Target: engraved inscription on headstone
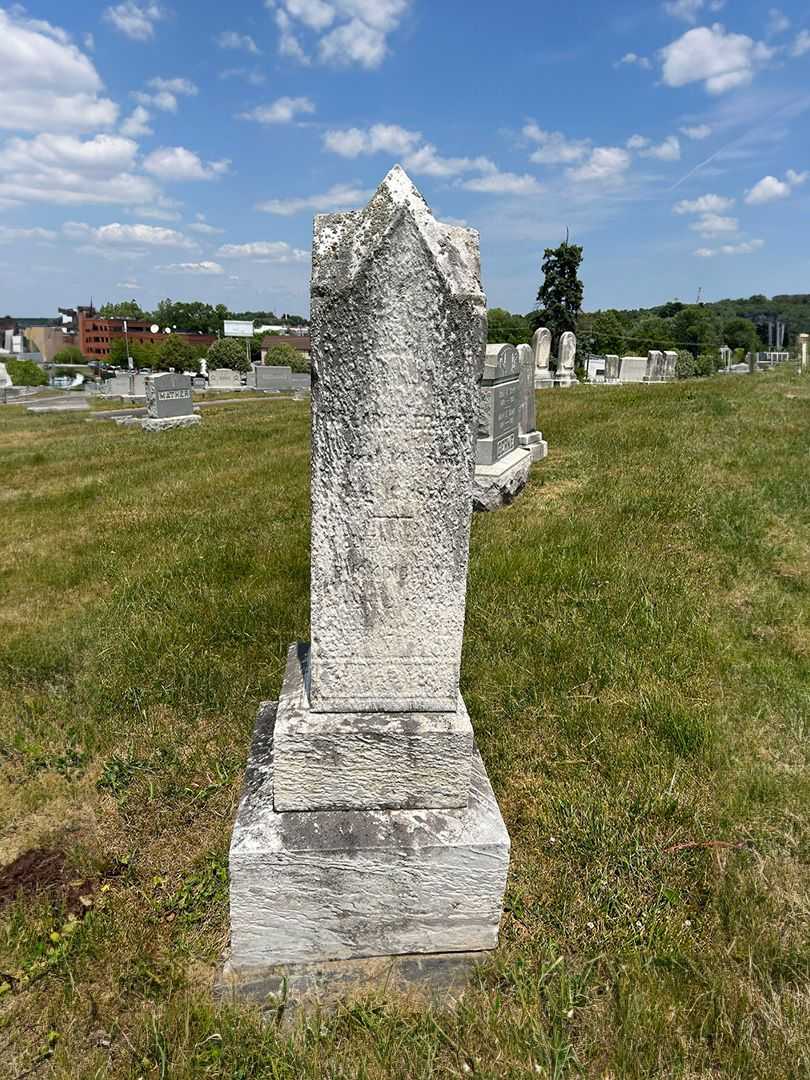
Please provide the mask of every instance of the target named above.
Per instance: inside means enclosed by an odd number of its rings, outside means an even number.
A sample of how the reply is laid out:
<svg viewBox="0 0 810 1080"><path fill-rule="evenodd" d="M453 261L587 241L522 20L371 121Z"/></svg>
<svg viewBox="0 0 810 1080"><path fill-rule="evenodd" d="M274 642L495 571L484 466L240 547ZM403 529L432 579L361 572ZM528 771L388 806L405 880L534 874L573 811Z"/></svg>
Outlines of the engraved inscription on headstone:
<svg viewBox="0 0 810 1080"><path fill-rule="evenodd" d="M191 379L188 375L169 373L150 377L146 381L147 416L153 419L165 419L191 415L193 410Z"/></svg>
<svg viewBox="0 0 810 1080"><path fill-rule="evenodd" d="M476 465L492 465L516 449L519 444L519 428L521 401L520 358L516 347L508 345L487 345L483 379L479 390L478 433L476 448Z"/></svg>

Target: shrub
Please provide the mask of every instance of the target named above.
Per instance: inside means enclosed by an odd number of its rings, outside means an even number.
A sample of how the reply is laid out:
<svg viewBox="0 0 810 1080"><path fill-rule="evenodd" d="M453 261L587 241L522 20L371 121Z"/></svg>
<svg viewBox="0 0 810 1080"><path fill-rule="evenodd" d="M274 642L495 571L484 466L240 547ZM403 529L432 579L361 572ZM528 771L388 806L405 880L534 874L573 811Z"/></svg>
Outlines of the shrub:
<svg viewBox="0 0 810 1080"><path fill-rule="evenodd" d="M45 373L33 360L17 360L11 359L5 362L8 373L14 386L40 386L48 384L48 379Z"/></svg>
<svg viewBox="0 0 810 1080"><path fill-rule="evenodd" d="M236 338L222 338L212 344L208 349L207 356L209 369L218 368L228 368L240 372L246 372L250 370L250 365L248 360L244 341Z"/></svg>
<svg viewBox="0 0 810 1080"><path fill-rule="evenodd" d="M310 361L292 346L287 343L281 342L270 347L266 352L265 363L272 366L289 366L294 373L310 373Z"/></svg>
<svg viewBox="0 0 810 1080"><path fill-rule="evenodd" d="M53 363L57 365L84 365L86 361L81 351L77 346L69 345L59 350L53 357Z"/></svg>

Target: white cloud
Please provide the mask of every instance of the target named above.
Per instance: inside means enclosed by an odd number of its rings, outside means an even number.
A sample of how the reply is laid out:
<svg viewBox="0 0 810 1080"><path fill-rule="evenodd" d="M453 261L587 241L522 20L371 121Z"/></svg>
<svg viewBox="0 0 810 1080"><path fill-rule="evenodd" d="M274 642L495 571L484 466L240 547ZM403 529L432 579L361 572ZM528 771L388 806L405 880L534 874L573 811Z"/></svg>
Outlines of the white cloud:
<svg viewBox="0 0 810 1080"><path fill-rule="evenodd" d="M661 50L662 78L665 85L678 88L694 82L703 82L706 90L712 94L721 94L751 82L757 69L774 55L773 49L744 35L727 32L719 23L711 27L700 27L687 31L684 35Z"/></svg>
<svg viewBox="0 0 810 1080"><path fill-rule="evenodd" d="M394 155L404 155L413 152L421 139L421 133L408 130L397 125L377 124L366 130L357 128L327 131L323 138L324 146L327 150L347 158L354 158L362 154L370 154L385 152Z"/></svg>
<svg viewBox="0 0 810 1080"><path fill-rule="evenodd" d="M712 213L707 213L690 225L690 229L697 232L703 236L710 237L737 232L739 228L739 221L735 218Z"/></svg>
<svg viewBox="0 0 810 1080"><path fill-rule="evenodd" d="M215 161L204 163L197 154L183 147L161 147L148 155L143 162L144 170L165 181L191 181L215 179L228 171L230 164L228 160Z"/></svg>
<svg viewBox="0 0 810 1080"><path fill-rule="evenodd" d="M718 248L703 248L697 249L694 253L697 257L708 258L723 255L727 256L753 254L761 249L764 245L764 241L760 239L755 239L750 241L733 244L722 245Z"/></svg>
<svg viewBox="0 0 810 1080"><path fill-rule="evenodd" d="M152 134L152 130L149 126L150 114L143 106L137 105L131 114L124 122L121 127L121 133L126 136L133 138Z"/></svg>
<svg viewBox="0 0 810 1080"><path fill-rule="evenodd" d="M591 153L590 158L584 163L567 171L567 175L573 180L579 182L617 182L621 180L631 163L631 156L626 150L616 147L597 147Z"/></svg>
<svg viewBox="0 0 810 1080"><path fill-rule="evenodd" d="M83 44L86 50L92 52L95 48L95 41L93 33L88 32L83 35Z"/></svg>
<svg viewBox="0 0 810 1080"><path fill-rule="evenodd" d="M66 32L42 20L30 20L16 7L8 11L0 9L0 127L26 131L91 130L115 124L119 108L108 98L99 96L104 86L91 60L71 42Z"/></svg>
<svg viewBox="0 0 810 1080"><path fill-rule="evenodd" d="M465 157L457 158L449 158L439 155L435 147L431 144L426 144L405 158L404 165L407 170L417 175L426 175L441 178L446 178L460 175L467 172L496 172L496 166L488 159L480 156L473 159Z"/></svg>
<svg viewBox="0 0 810 1080"><path fill-rule="evenodd" d="M123 282L117 282L115 287L134 291L139 291L142 287L138 282L134 281L125 281Z"/></svg>
<svg viewBox="0 0 810 1080"><path fill-rule="evenodd" d="M791 56L798 58L810 51L810 30L805 29L800 32L795 40L791 49Z"/></svg>
<svg viewBox="0 0 810 1080"><path fill-rule="evenodd" d="M650 140L647 138L638 134L634 134L627 141L626 145L628 149L636 151L644 149L650 145Z"/></svg>
<svg viewBox="0 0 810 1080"><path fill-rule="evenodd" d="M285 124L294 121L297 115L307 115L315 113L315 104L307 97L282 97L267 105L259 105L247 112L238 115L243 119L252 119L264 124Z"/></svg>
<svg viewBox="0 0 810 1080"><path fill-rule="evenodd" d="M223 79L238 78L242 79L251 85L258 86L264 84L266 80L265 76L261 71L240 67L221 70L218 78Z"/></svg>
<svg viewBox="0 0 810 1080"><path fill-rule="evenodd" d="M245 34L241 34L235 31L222 31L215 40L218 46L223 49L242 50L254 55L259 55L260 51L253 38L249 35Z"/></svg>
<svg viewBox="0 0 810 1080"><path fill-rule="evenodd" d="M649 145L639 149L640 156L665 161L676 161L681 159L681 148L679 138L674 135L670 135L657 145Z"/></svg>
<svg viewBox="0 0 810 1080"><path fill-rule="evenodd" d="M66 222L63 227L63 232L72 239L79 240L83 239L98 245L163 247L194 248L196 244L175 230L140 223L136 224L123 224L116 222L99 227L94 227L88 224L79 222Z"/></svg>
<svg viewBox="0 0 810 1080"><path fill-rule="evenodd" d="M326 212L351 209L363 204L370 198L372 192L357 186L343 185L335 185L326 192L306 197L282 199L271 199L257 204L257 210L281 216L290 216L305 211Z"/></svg>
<svg viewBox="0 0 810 1080"><path fill-rule="evenodd" d="M6 143L0 156L0 198L17 202L39 202L66 205L85 203L120 203L125 205L157 202L159 193L151 179L133 173L138 147L133 140L120 136L101 134L85 141L73 135L43 133L31 139L16 137Z"/></svg>
<svg viewBox="0 0 810 1080"><path fill-rule="evenodd" d="M156 3L147 3L143 7L131 0L125 0L125 2L106 8L103 14L103 19L131 39L137 41L148 41L154 36L154 24L165 18L165 11Z"/></svg>
<svg viewBox="0 0 810 1080"><path fill-rule="evenodd" d="M275 17L279 32L279 52L303 63L309 62L309 55L299 40L298 33L305 32L313 37L313 46L321 62L338 66L350 66L354 64L369 69L379 67L389 53L388 38L397 28L402 18L411 6L411 0L307 0L266 0L267 6L275 11Z"/></svg>
<svg viewBox="0 0 810 1080"><path fill-rule="evenodd" d="M791 27L791 20L779 8L771 8L768 13L768 18L767 31L770 36L778 36L786 32Z"/></svg>
<svg viewBox="0 0 810 1080"><path fill-rule="evenodd" d="M210 225L198 216L198 220L188 226L188 228L202 235L221 235L225 230L221 228Z"/></svg>
<svg viewBox="0 0 810 1080"><path fill-rule="evenodd" d="M185 262L173 264L157 266L155 270L166 272L202 275L220 275L224 273L224 269L219 263L209 260L205 260L197 262Z"/></svg>
<svg viewBox="0 0 810 1080"><path fill-rule="evenodd" d="M36 240L49 242L56 239L57 233L51 230L40 227L24 228L13 228L0 226L0 243L11 243L20 240Z"/></svg>
<svg viewBox="0 0 810 1080"><path fill-rule="evenodd" d="M533 142L538 144L538 148L531 154L530 160L535 163L552 164L570 164L583 160L590 150L590 140L585 139L579 140L568 139L563 133L547 131L540 128L533 120L523 127L523 135Z"/></svg>
<svg viewBox="0 0 810 1080"><path fill-rule="evenodd" d="M672 16L693 24L697 22L699 14L704 8L712 12L719 12L725 5L725 0L688 0L667 0L664 4L664 10Z"/></svg>
<svg viewBox="0 0 810 1080"><path fill-rule="evenodd" d="M460 185L466 190L483 193L520 195L536 195L542 192L543 188L534 176L527 174L519 175L509 172L501 172L496 170L465 181Z"/></svg>
<svg viewBox="0 0 810 1080"><path fill-rule="evenodd" d="M217 253L220 257L229 258L245 258L259 261L284 263L304 261L310 257L309 252L299 249L292 248L289 244L283 241L257 241L243 244L227 244L222 246Z"/></svg>
<svg viewBox="0 0 810 1080"><path fill-rule="evenodd" d="M774 176L769 175L760 180L755 186L746 193L745 202L749 205L760 205L789 197L793 189L804 184L808 178L808 172L800 173L793 170L788 170L784 181Z"/></svg>
<svg viewBox="0 0 810 1080"><path fill-rule="evenodd" d="M712 132L712 128L706 124L699 124L692 126L685 126L680 129L681 134L690 139L696 141L701 141L711 136Z"/></svg>
<svg viewBox="0 0 810 1080"><path fill-rule="evenodd" d="M680 215L689 214L698 214L721 213L731 208L735 202L733 198L712 194L706 194L694 200L682 200L673 207L673 212Z"/></svg>
<svg viewBox="0 0 810 1080"><path fill-rule="evenodd" d="M168 112L176 112L178 108L178 96L194 97L199 93L198 87L190 80L181 77L169 78L156 77L149 80L148 85L153 92L149 93L140 91L133 92L132 97L143 106L150 106Z"/></svg>
<svg viewBox="0 0 810 1080"><path fill-rule="evenodd" d="M646 57L632 52L627 52L614 66L619 67L625 65L635 65L645 70L651 69L652 65L650 60Z"/></svg>

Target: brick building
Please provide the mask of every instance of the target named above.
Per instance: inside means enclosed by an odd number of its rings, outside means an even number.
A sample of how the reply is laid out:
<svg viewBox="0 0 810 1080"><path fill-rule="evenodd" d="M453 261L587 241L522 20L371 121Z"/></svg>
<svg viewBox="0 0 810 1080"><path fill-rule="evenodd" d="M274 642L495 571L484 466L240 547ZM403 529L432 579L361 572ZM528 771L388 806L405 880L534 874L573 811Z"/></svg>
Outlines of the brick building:
<svg viewBox="0 0 810 1080"><path fill-rule="evenodd" d="M127 334L130 344L149 342L160 345L165 339L165 334L160 331L153 333L151 329L152 323L144 320L105 318L100 317L92 307L78 307L75 311L76 342L87 360L109 360L111 345L115 340L124 338L124 321L127 325ZM217 340L215 335L177 331L172 331L190 344L207 347Z"/></svg>

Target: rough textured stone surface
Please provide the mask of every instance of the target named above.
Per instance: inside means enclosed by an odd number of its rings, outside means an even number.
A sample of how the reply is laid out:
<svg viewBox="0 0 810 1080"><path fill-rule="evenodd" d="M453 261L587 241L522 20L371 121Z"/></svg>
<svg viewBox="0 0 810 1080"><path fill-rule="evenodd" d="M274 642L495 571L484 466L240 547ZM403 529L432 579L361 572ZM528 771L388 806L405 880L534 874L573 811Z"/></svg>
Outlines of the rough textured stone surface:
<svg viewBox="0 0 810 1080"><path fill-rule="evenodd" d="M510 344L493 344L486 347L484 372L479 392L477 437L476 442L476 466L494 464L512 452L518 445L521 403L520 359L517 349Z"/></svg>
<svg viewBox="0 0 810 1080"><path fill-rule="evenodd" d="M183 428L198 425L201 421L201 417L196 414L183 416L161 419L147 417L139 421L142 430L149 432L159 432L179 428Z"/></svg>
<svg viewBox="0 0 810 1080"><path fill-rule="evenodd" d="M363 211L316 217L312 277L312 649L310 699L314 712L454 711L456 707L465 608L476 397L486 333L485 299L481 290L478 234L472 230L439 223L400 167L391 171Z"/></svg>
<svg viewBox="0 0 810 1080"><path fill-rule="evenodd" d="M533 462L533 455L530 449L518 448L502 460L491 466L477 466L475 474L473 490L473 510L478 511L494 511L510 504L526 485ZM547 444L543 443L544 447L547 453Z"/></svg>
<svg viewBox="0 0 810 1080"><path fill-rule="evenodd" d="M218 979L215 989L216 996L223 1001L247 1000L255 1002L287 1023L299 1016L314 1011L329 1011L354 999L383 994L387 999L397 997L415 1005L442 1007L456 1002L461 996L474 969L492 955L489 951L476 952L418 954L378 957L305 964L277 965L240 971L227 964Z"/></svg>
<svg viewBox="0 0 810 1080"><path fill-rule="evenodd" d="M640 383L646 380L648 369L648 358L639 356L624 356L621 361L620 374L621 383Z"/></svg>
<svg viewBox="0 0 810 1080"><path fill-rule="evenodd" d="M191 415L193 411L193 402L190 376L181 374L167 373L148 377L145 384L147 416L152 419L165 419Z"/></svg>
<svg viewBox="0 0 810 1080"><path fill-rule="evenodd" d="M678 356L677 351L666 351L662 354L664 358L663 375L665 381L674 381L676 378L676 367Z"/></svg>
<svg viewBox="0 0 810 1080"><path fill-rule="evenodd" d="M245 977L252 968L379 956L480 951L495 948L509 859L509 839L479 755L475 751L468 806L454 810L320 811L277 813L273 807L273 731L276 709L271 705L260 712L230 851L231 969Z"/></svg>
<svg viewBox="0 0 810 1080"><path fill-rule="evenodd" d="M463 700L458 696L458 708L451 713L312 713L306 690L309 649L304 645L291 646L275 724L273 798L275 811L380 808L459 808L467 805L472 763L473 731Z"/></svg>
<svg viewBox="0 0 810 1080"><path fill-rule="evenodd" d="M575 372L575 367L577 344L575 333L565 331L560 338L558 365L555 377L555 385L564 388L576 385L578 381Z"/></svg>

